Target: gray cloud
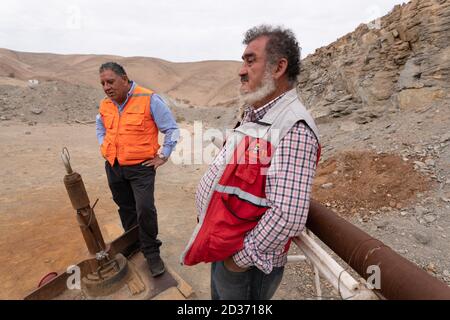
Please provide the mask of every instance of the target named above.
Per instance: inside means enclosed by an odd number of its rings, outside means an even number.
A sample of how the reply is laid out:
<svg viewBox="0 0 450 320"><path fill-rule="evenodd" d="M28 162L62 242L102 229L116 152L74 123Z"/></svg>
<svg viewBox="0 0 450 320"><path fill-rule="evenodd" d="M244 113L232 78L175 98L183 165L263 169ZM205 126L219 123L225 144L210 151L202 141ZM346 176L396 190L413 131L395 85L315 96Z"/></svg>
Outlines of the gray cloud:
<svg viewBox="0 0 450 320"><path fill-rule="evenodd" d="M288 0L269 1L255 0L240 1L236 0L218 1L197 0L187 1L164 0L158 1L135 0L131 2L109 0L93 1L89 0L71 1L43 0L39 1L25 0L3 0L0 15L0 47L23 51L63 53L110 54L129 56L149 56L177 62L205 60L238 60L243 49L241 42L243 34L248 28L261 23L281 24L294 30L301 43L304 56L352 31L361 23L370 21L389 12L395 5L404 2L397 0L374 0L370 1L350 0L335 1L331 0L304 1Z"/></svg>

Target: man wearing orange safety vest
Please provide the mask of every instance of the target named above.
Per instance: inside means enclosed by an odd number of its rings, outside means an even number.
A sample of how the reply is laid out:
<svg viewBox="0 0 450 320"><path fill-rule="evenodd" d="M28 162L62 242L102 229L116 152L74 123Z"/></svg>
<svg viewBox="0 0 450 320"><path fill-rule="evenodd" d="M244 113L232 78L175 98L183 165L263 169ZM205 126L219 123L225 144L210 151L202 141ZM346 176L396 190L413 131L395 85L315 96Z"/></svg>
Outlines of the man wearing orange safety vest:
<svg viewBox="0 0 450 320"><path fill-rule="evenodd" d="M179 129L169 109L163 100L149 89L144 88L129 80L124 68L118 64L111 61L102 65L99 70L101 84L107 96L100 103L99 111L96 122L97 136L101 149L101 153L106 160L105 167L109 185L115 202L119 207L119 213L123 227L127 231L138 225L141 250L147 260L152 277L156 277L164 273L165 267L160 255L161 241L157 239L158 232L157 213L154 202L154 189L156 169L167 161L179 137ZM158 142L158 134L160 130L165 135L164 144L161 152Z"/></svg>
<svg viewBox="0 0 450 320"><path fill-rule="evenodd" d="M242 57L243 63L239 73L241 80L241 97L246 106L242 120L227 138L223 147L201 180L196 193L196 201L199 222L189 243L182 256L182 262L186 265L195 265L202 262L211 263L211 299L232 300L264 300L272 297L280 284L283 274L291 239L299 235L304 229L308 214L312 184L320 154L319 135L314 121L300 101L295 88L300 69L300 49L294 34L288 29L263 25L247 31L244 42L247 46Z"/></svg>

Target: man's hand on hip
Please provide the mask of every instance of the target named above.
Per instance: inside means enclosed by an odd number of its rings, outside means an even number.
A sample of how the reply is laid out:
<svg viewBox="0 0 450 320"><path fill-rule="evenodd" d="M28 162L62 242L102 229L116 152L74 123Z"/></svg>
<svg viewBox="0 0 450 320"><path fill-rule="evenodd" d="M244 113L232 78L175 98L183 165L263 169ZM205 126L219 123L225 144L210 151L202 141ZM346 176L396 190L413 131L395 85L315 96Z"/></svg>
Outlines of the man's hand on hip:
<svg viewBox="0 0 450 320"><path fill-rule="evenodd" d="M166 163L168 159L163 157L159 155L158 154L155 158L147 160L141 164L148 167L154 166L155 170L156 169L160 166L165 164Z"/></svg>

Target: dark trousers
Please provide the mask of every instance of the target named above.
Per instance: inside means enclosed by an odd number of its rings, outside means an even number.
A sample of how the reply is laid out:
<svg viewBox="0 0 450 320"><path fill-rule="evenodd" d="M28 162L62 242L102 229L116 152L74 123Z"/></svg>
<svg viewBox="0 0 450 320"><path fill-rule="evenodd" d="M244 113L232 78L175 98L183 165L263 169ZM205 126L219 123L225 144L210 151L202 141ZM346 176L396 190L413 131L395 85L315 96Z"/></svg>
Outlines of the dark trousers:
<svg viewBox="0 0 450 320"><path fill-rule="evenodd" d="M106 160L105 167L109 186L112 193L113 199L119 207L119 214L123 227L126 232L138 224L141 250L146 258L159 255L159 248L162 242L157 239L158 232L157 213L154 203L154 192L155 176L156 172L154 167L147 167L140 164L131 166L120 166L116 160L113 167Z"/></svg>
<svg viewBox="0 0 450 320"><path fill-rule="evenodd" d="M267 275L255 267L252 268L245 272L240 273L232 272L226 269L223 262L213 262L211 269L211 296L213 300L269 300L273 297L281 282L284 271L284 267L278 268L274 268L272 272L268 275Z"/></svg>

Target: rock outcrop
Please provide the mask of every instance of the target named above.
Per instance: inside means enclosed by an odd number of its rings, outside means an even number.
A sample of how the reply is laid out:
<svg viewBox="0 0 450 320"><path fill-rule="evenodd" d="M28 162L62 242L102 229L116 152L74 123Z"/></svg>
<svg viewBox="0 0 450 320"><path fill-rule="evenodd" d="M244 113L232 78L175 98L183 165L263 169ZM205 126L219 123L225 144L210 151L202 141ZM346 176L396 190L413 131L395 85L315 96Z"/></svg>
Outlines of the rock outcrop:
<svg viewBox="0 0 450 320"><path fill-rule="evenodd" d="M368 122L386 112L405 109L423 108L450 104L450 0L414 0L406 4L396 6L389 14L380 19L377 23L360 25L355 31L320 49L302 61L302 69L298 89L305 103L309 106L316 117L341 117L351 114L359 124Z"/></svg>

